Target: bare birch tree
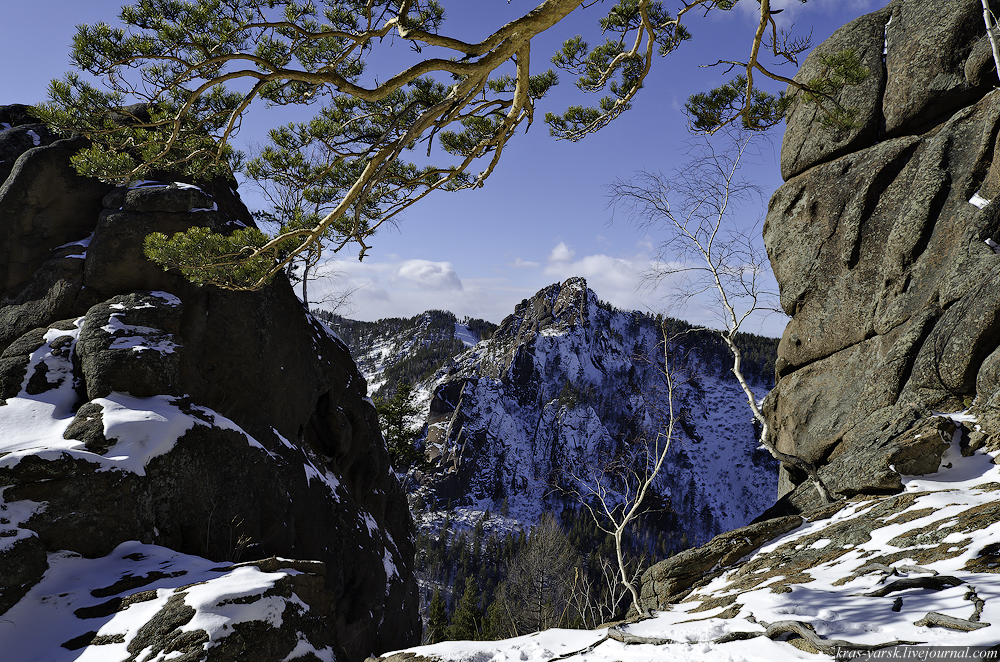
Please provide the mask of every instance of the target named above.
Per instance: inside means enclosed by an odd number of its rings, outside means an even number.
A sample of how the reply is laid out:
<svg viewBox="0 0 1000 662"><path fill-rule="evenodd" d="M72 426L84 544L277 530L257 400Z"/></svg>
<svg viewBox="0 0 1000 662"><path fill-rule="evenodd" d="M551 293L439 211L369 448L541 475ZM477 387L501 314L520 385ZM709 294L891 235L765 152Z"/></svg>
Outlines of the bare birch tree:
<svg viewBox="0 0 1000 662"><path fill-rule="evenodd" d="M797 456L779 451L771 438L769 425L742 370L743 357L736 337L750 316L761 311L776 311L777 292L767 286L773 281L757 225L741 226L737 213L742 206L760 196L760 189L742 175L741 167L758 144L759 134L736 130L726 133L728 148L719 150L707 139L694 145L689 162L671 177L640 170L632 180L618 180L610 186L612 204L640 228L664 237L655 256L655 266L647 276L654 285L668 279L676 290L675 302L689 302L695 297L708 294L723 326L717 332L732 354L733 362L731 369L746 397L749 408L762 429L760 442L776 460L806 473L823 500L828 503L833 500L814 465Z"/></svg>
<svg viewBox="0 0 1000 662"><path fill-rule="evenodd" d="M496 598L501 616L499 624L505 636L517 636L564 625L573 602L573 571L578 562L577 554L552 514L545 513L532 529L526 544L507 565L505 579L498 588Z"/></svg>
<svg viewBox="0 0 1000 662"><path fill-rule="evenodd" d="M998 47L995 31L995 17L989 5L989 0L982 0L982 4L984 12L984 20L995 66L998 76L1000 76L1000 47Z"/></svg>
<svg viewBox="0 0 1000 662"><path fill-rule="evenodd" d="M562 490L575 497L589 513L599 529L614 538L617 582L629 592L635 611L642 616L649 616L649 611L643 606L636 583L641 571L639 567L630 567L625 555L624 540L628 527L637 521L647 510L648 498L668 455L676 421L673 403L675 378L670 357L671 338L665 322L661 327L664 352L663 376L666 389L664 401L667 405L662 428L649 441L629 445L635 452L621 454L617 460L595 468L586 476L572 475L573 486Z"/></svg>

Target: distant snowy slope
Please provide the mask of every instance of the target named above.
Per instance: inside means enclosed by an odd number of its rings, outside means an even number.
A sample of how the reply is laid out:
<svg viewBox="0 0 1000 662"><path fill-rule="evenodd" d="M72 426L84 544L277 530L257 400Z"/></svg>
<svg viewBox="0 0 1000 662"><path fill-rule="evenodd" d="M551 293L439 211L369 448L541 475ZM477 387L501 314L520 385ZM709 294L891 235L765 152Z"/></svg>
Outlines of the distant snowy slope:
<svg viewBox="0 0 1000 662"><path fill-rule="evenodd" d="M437 509L452 506L452 522L475 522L486 513L505 513L506 520L530 527L543 511L559 510L574 502L560 491L595 479L595 473L613 458L640 454L645 444L666 429L669 408L664 377L663 339L657 318L635 311L620 311L600 301L581 278L548 287L520 305L485 342L472 343L481 335L435 310L408 321L387 319L378 323L332 322L351 347L373 393L406 365L416 381L418 400L426 411L424 449L434 468L412 476L429 511L416 514L419 523L433 528ZM655 485L661 505L674 522L675 547L702 542L721 531L745 524L771 505L776 493L776 463L758 447L752 419L742 391L728 370L731 358L713 333L694 332L682 322L667 320L669 327L683 333L670 346L675 385L673 404L677 422L668 460ZM759 398L768 393L776 340L749 337L747 370ZM432 351L438 352L439 368L419 381L414 377ZM443 357L441 349L456 347L453 356Z"/></svg>
<svg viewBox="0 0 1000 662"><path fill-rule="evenodd" d="M369 394L386 396L393 391L397 382L405 381L419 387L449 359L491 335L496 326L483 320L469 319L461 321L448 311L431 310L409 319L391 318L370 322L358 321L321 311L316 313L348 346L359 368L367 379Z"/></svg>

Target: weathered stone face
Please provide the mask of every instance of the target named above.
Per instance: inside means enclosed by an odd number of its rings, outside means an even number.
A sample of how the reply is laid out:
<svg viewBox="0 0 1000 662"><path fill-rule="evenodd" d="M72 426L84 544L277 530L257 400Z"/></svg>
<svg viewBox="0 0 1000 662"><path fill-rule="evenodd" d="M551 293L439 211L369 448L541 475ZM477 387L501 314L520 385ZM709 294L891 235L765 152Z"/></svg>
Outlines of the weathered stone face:
<svg viewBox="0 0 1000 662"><path fill-rule="evenodd" d="M0 416L44 403L49 431L39 432L37 452L21 449L0 459L0 611L9 610L46 572L46 554L64 550L101 558L129 540L221 562L276 557L316 561L307 579L286 582L256 599L286 599L287 630L245 624L207 659L281 659L295 646L297 627L316 648L329 645L347 660L418 642L420 629L413 569L412 525L404 495L390 467L373 405L347 348L306 311L282 278L260 292L231 292L193 285L145 260L141 242L149 232L175 233L199 224L221 230L253 222L225 180L201 188L179 185L116 189L76 176L67 159L80 144L42 136L38 147L22 139L33 125L9 107L0 107L0 121L15 126L0 133L0 149L23 149L0 192ZM182 646L174 641L191 614L167 608L131 646L197 651L203 642L196 637ZM180 421L167 437L155 429ZM74 646L105 644L83 636ZM256 658L238 653L248 647L257 650ZM141 599L119 591L121 600Z"/></svg>
<svg viewBox="0 0 1000 662"><path fill-rule="evenodd" d="M955 411L976 402L986 436L1000 435L991 412L997 385L985 360L1000 346L1000 258L990 246L1000 238L1000 213L995 202L982 208L969 202L977 194L991 199L1000 189L995 183L997 133L1000 128L1000 98L985 81L997 82L982 52L985 33L980 2L896 0L881 10L850 23L814 51L800 73L802 79L815 75L820 55L853 47L872 70L872 77L855 91L845 90L841 102L859 109L862 126L884 123L882 129L839 137L817 126L815 109L799 103L791 113L782 153L783 174L790 179L772 197L763 234L780 288L782 307L792 316L778 349L777 384L765 407L779 448L824 466L820 473L846 495L897 489L902 468L893 461L908 457L907 470L933 470L942 450L926 437L914 449L915 431L932 411ZM795 499L802 507L811 502L803 485ZM887 45L884 66L869 55ZM785 486L791 490L803 477L785 475Z"/></svg>
<svg viewBox="0 0 1000 662"><path fill-rule="evenodd" d="M823 55L832 55L847 49L853 50L863 66L869 70L869 77L860 85L843 90L839 100L845 107L858 108L860 119L855 128L815 132L815 124L823 117L816 106L797 100L797 104L788 119L780 157L782 177L789 179L816 163L849 153L859 145L871 145L880 130L881 110L878 106L885 84L886 76L882 61L883 46L881 41L885 33L885 25L891 12L891 5L883 10L861 17L837 30L828 40L816 48L804 62L794 80L804 84L827 73L828 68L822 61Z"/></svg>

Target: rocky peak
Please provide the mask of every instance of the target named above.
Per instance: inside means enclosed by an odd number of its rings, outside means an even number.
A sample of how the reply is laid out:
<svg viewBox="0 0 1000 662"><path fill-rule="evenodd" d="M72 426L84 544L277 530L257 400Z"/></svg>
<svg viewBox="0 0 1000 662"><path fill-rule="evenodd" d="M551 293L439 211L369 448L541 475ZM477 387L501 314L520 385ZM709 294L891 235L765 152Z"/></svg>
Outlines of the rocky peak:
<svg viewBox="0 0 1000 662"><path fill-rule="evenodd" d="M586 328L588 317L588 298L589 290L585 279L581 277L573 277L560 284L553 284L541 290L529 299L522 300L515 308L514 312L502 321L494 336L501 342L514 345L530 342L535 336L544 331L555 333L570 331L579 326Z"/></svg>
<svg viewBox="0 0 1000 662"><path fill-rule="evenodd" d="M433 467L418 478L427 490L422 500L432 506L448 503L478 512L497 512L505 503L512 516L527 524L534 523L543 506L557 511L574 503L555 496L554 485L572 485L578 476L588 476L608 458L636 452L666 427L666 391L662 374L663 346L657 319L635 311L620 311L601 301L581 277L547 287L519 304L491 338L467 350L441 371L427 387L431 394L426 421L425 452ZM676 385L675 407L680 419L668 464L657 484L658 494L673 504L674 536L683 528L688 540L704 540L721 529L751 520L772 501L774 483L753 473L775 465L756 448L754 428L741 391L724 365L728 357L711 333L687 335L690 363L685 366L687 379Z"/></svg>

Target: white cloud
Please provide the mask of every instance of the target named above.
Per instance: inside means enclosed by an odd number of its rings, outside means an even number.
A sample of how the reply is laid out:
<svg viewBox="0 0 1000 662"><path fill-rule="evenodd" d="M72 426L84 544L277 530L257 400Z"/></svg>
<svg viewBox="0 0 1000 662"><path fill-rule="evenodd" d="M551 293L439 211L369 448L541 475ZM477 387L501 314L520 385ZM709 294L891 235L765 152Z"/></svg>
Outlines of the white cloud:
<svg viewBox="0 0 1000 662"><path fill-rule="evenodd" d="M532 261L522 260L520 257L516 258L511 266L518 269L527 268L536 268L540 266L540 263Z"/></svg>
<svg viewBox="0 0 1000 662"><path fill-rule="evenodd" d="M513 265L523 267L498 277L459 278L451 263L417 259L356 262L352 259L338 264L339 278L309 283L310 298L315 302L321 300L326 292L340 292L355 288L352 306L338 312L349 317L371 321L392 317L408 318L432 309L449 310L459 317L468 316L482 318L498 323L512 312L517 303L549 285L577 276L584 277L598 297L621 309L660 312L687 320L695 324L717 327L721 324L717 310L710 297L701 296L687 300L680 307L672 296L680 287L680 276L669 276L652 286L643 280L644 274L660 264L651 259L648 252L641 250L631 255L616 256L604 253L591 254L575 259L576 252L563 241L552 250L549 261L544 266L517 258ZM787 320L772 315L762 326L757 318L744 327L747 332L779 336Z"/></svg>
<svg viewBox="0 0 1000 662"><path fill-rule="evenodd" d="M511 313L516 303L534 294L541 286L516 286L503 278L470 278L460 279L451 263L417 259L400 260L395 255L377 262L371 257L362 262L348 260L337 265L341 277L310 284L310 297L314 302L320 300L325 292L340 292L353 289L352 305L338 312L348 317L370 321L393 317L408 318L432 309L450 310L460 318L467 315L498 322Z"/></svg>
<svg viewBox="0 0 1000 662"><path fill-rule="evenodd" d="M621 308L649 310L651 306L643 302L652 298L642 291L643 275L652 265L648 253L642 252L632 256L616 257L605 254L588 255L573 261L576 252L562 241L552 251L547 265L542 272L553 281L561 281L574 276L585 277L590 288L596 292L599 297Z"/></svg>
<svg viewBox="0 0 1000 662"><path fill-rule="evenodd" d="M576 252L566 245L565 242L561 242L555 246L547 258L550 263L568 262L572 260Z"/></svg>
<svg viewBox="0 0 1000 662"><path fill-rule="evenodd" d="M659 312L713 328L722 328L725 324L719 306L710 291L692 296L677 296L683 287L684 276L676 272L654 282L648 278L652 270L658 268L677 268L675 264L668 265L654 261L645 250L633 255L618 257L605 254L589 255L573 261L550 261L543 271L553 281L561 281L574 276L584 277L593 291L602 299L622 309L631 309L649 312ZM788 319L781 316L756 314L745 322L743 328L746 332L780 336ZM572 250L562 242L553 252L561 248L572 254ZM735 305L749 305L749 301L734 300Z"/></svg>
<svg viewBox="0 0 1000 662"><path fill-rule="evenodd" d="M463 287L462 283L450 262L436 262L420 259L411 259L403 262L398 271L398 276L413 282L422 289L433 290L456 290L461 291Z"/></svg>

